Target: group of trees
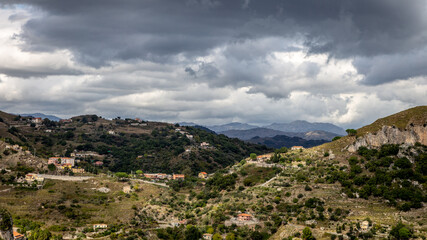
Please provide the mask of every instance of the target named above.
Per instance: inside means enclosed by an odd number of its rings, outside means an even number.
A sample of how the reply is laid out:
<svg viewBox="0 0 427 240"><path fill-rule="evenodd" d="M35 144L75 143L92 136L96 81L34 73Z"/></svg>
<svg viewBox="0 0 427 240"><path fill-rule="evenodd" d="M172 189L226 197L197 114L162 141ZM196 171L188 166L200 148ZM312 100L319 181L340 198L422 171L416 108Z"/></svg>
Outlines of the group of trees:
<svg viewBox="0 0 427 240"><path fill-rule="evenodd" d="M404 157L397 157L399 150L399 145L387 144L378 149L369 149L365 147L360 147L358 151L358 156L353 156L348 159L350 167L348 172L337 170L330 172L326 178L327 182L332 182L339 181L343 187L343 191L350 197L356 197L356 194L363 198L369 198L370 196L381 197L388 200L392 204L396 206L401 210L407 211L413 208L418 208L422 207L422 203L427 201L426 193L417 184L413 184L414 181L422 184L426 182L427 178L427 153L421 153L414 157L413 163L408 159Z"/></svg>

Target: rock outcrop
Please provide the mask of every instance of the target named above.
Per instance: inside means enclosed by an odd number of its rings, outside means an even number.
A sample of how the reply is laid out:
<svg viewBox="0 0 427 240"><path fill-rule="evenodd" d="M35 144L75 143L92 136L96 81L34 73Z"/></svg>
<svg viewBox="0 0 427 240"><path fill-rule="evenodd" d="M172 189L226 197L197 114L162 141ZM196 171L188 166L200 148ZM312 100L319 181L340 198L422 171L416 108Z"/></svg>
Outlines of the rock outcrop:
<svg viewBox="0 0 427 240"><path fill-rule="evenodd" d="M373 134L369 133L361 137L357 138L355 142L347 147L348 152L356 152L359 147L377 148L385 144L402 144L413 145L417 142L427 146L427 125L416 125L410 124L403 130L398 129L397 127L391 126L383 126L381 130Z"/></svg>
<svg viewBox="0 0 427 240"><path fill-rule="evenodd" d="M4 240L12 240L14 239L13 232L13 221L11 216L9 212L4 209L0 209L0 238Z"/></svg>

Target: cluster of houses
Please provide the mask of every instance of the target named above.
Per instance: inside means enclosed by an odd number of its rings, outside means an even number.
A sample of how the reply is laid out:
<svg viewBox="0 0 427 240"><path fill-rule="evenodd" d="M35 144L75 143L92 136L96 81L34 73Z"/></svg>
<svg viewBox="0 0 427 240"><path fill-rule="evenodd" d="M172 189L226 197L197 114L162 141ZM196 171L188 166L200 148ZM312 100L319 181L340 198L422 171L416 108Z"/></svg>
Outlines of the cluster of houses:
<svg viewBox="0 0 427 240"><path fill-rule="evenodd" d="M186 136L189 140L193 140L194 138L194 136L183 130L179 128L177 128L176 127L175 132L177 132L181 134ZM202 149L209 149L214 148L207 142L201 142L199 146ZM186 151L186 152L190 152L191 150L191 148L187 148Z"/></svg>
<svg viewBox="0 0 427 240"><path fill-rule="evenodd" d="M183 180L185 179L185 175L183 174L174 174L156 173L144 173L143 175L144 177L154 181L159 180ZM200 172L198 175L199 178L206 179L208 178L208 173L204 172Z"/></svg>
<svg viewBox="0 0 427 240"><path fill-rule="evenodd" d="M183 174L172 174L156 173L144 173L144 177L153 180L183 180L185 179L185 175Z"/></svg>
<svg viewBox="0 0 427 240"><path fill-rule="evenodd" d="M55 165L57 168L62 169L69 169L74 173L84 173L85 171L84 169L75 167L75 158L65 157L51 157L48 159L48 163L49 165L51 164Z"/></svg>

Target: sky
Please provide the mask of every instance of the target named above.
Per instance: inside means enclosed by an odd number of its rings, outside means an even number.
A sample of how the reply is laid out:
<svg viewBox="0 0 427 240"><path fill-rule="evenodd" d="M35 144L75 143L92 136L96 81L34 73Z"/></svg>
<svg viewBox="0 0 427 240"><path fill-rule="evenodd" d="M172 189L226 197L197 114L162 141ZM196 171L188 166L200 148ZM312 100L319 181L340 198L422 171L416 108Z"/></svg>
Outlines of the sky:
<svg viewBox="0 0 427 240"><path fill-rule="evenodd" d="M80 0L68 1L46 0L0 0L0 110L15 113L31 113L40 112L65 118L83 114L96 114L106 118L123 117L139 117L147 120L173 122L187 121L207 125L240 122L262 125L299 120L314 122L329 122L344 127L358 128L377 119L415 106L426 105L427 85L427 0L321 0L121 0Z"/></svg>

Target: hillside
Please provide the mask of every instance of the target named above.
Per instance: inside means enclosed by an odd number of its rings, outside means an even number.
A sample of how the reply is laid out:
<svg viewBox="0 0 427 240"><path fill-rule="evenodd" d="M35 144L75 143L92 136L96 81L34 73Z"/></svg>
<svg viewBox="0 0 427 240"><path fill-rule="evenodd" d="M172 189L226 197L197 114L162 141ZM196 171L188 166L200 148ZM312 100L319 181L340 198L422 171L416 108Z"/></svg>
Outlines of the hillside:
<svg viewBox="0 0 427 240"><path fill-rule="evenodd" d="M0 112L3 122L0 122L0 137L11 145L18 144L25 150L35 153L37 157L46 158L53 156L62 156L66 157L76 152L83 152L92 151L98 154L103 162L103 169L128 172L142 169L148 172L164 172L168 173L177 172L196 173L203 170L211 172L232 164L253 152L258 153L267 152L268 148L258 145L246 143L237 139L230 139L223 135L217 135L195 127L177 127L171 124L155 122L147 122L130 119L121 119L107 120L94 115L78 116L66 121L58 122L46 120L37 123L30 117L22 117ZM81 161L80 165L86 168L101 159L90 157ZM202 146L203 141L208 145Z"/></svg>
<svg viewBox="0 0 427 240"><path fill-rule="evenodd" d="M302 146L306 148L307 148L320 145L329 141L323 140L307 140L297 137L291 137L284 135L277 135L273 137L265 137L263 138L257 137L247 140L247 142L265 145L269 147L275 148L278 149L284 147L291 148L289 147L296 146Z"/></svg>
<svg viewBox="0 0 427 240"><path fill-rule="evenodd" d="M74 117L72 123L56 126L58 133L65 126L76 135L66 140L66 146L75 146L79 150L89 148L104 149L105 161L111 167L117 167L114 157L121 160L143 149L146 154L136 161L139 165L156 166L155 161L159 161L171 168L178 164L173 161L162 161L158 155L173 151L175 146L191 146L190 154L180 153L172 158L185 162L191 168L197 168L200 163L197 157L203 154L206 163L218 164L224 151L229 155L246 152L245 156L234 162L201 175L190 174L181 179L150 179L142 173L116 174L88 173L71 176L49 176L39 188L35 184L28 186L17 181L31 170L21 165L1 170L0 181L0 209L4 208L11 212L16 227L27 236L42 231L56 239L77 237L103 239L140 239L169 240L200 239L204 236L219 239L240 239L244 240L265 239L281 240L298 238L303 239L427 239L427 233L427 145L421 142L397 144L386 143L379 146L361 146L354 152L350 152L346 147L356 142L356 136L346 136L336 141L312 148L293 150L285 149L251 152L250 146L237 139L230 139L223 135L217 135L195 128L178 127L170 124L117 119L110 121L91 115ZM408 119L405 127L398 131L408 131L420 137L421 132L412 131L415 127L426 133L423 111L416 111ZM25 128L16 127L18 131L6 132L21 140ZM97 229L95 224L106 223L105 229ZM369 132L357 137L361 139L373 133ZM381 133L385 126L379 126L376 133ZM134 158L124 164L132 166ZM382 121L394 124L385 117ZM10 156L2 155L1 161ZM39 141L50 142L42 137ZM152 159L151 164L144 159Z"/></svg>

